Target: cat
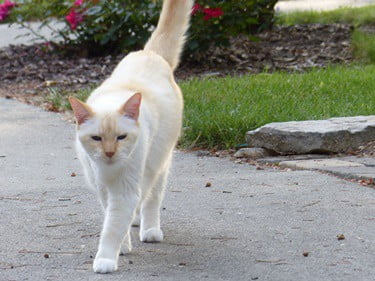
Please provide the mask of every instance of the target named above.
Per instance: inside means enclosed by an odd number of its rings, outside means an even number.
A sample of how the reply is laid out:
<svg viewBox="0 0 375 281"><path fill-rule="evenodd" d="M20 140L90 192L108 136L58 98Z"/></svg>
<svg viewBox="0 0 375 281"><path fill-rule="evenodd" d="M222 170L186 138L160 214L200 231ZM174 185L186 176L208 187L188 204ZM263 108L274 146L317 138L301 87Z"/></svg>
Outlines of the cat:
<svg viewBox="0 0 375 281"><path fill-rule="evenodd" d="M104 221L97 253L93 263L93 270L98 273L108 273L118 270L118 259L122 242L130 252L131 248L130 229L132 222L140 224L140 240L144 242L159 242L163 240L163 233L160 227L160 209L174 148L179 137L182 125L183 100L181 91L174 79L173 73L178 64L185 40L193 4L193 0L164 0L159 22L143 50L130 53L117 65L110 77L91 93L85 103L73 97L69 99L76 121L76 149L87 181L97 192L104 210Z"/></svg>

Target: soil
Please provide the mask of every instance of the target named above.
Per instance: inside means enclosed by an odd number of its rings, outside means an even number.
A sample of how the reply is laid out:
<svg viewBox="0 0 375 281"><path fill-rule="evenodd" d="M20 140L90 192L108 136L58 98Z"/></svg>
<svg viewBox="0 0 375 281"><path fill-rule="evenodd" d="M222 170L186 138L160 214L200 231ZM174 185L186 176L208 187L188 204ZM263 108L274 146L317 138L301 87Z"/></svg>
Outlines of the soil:
<svg viewBox="0 0 375 281"><path fill-rule="evenodd" d="M343 24L324 25L320 24L311 24L286 27L276 27L272 30L257 35L258 40L253 41L246 36L232 38L228 47L213 47L205 53L185 58L176 72L176 77L180 80L195 76L211 76L236 75L246 73L270 72L279 70L288 71L302 71L314 67L323 67L335 63L345 64L353 61L352 51L350 47L350 38L352 26ZM50 87L57 87L72 91L99 83L109 76L119 61L123 58L125 54L91 58L85 57L76 51L62 52L58 47L48 44L39 44L30 46L11 46L0 50L0 63L5 71L0 72L0 96L15 98L24 102L42 106L50 110L57 110L52 105L45 101L44 95Z"/></svg>

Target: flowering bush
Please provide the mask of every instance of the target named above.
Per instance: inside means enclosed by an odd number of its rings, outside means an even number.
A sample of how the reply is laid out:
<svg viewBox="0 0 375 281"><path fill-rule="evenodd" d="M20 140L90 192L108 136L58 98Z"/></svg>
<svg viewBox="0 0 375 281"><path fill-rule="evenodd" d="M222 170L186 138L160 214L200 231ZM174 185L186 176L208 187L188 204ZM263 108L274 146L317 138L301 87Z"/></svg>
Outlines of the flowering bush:
<svg viewBox="0 0 375 281"><path fill-rule="evenodd" d="M1 21L5 20L8 16L9 14L11 9L17 5L9 0L5 0L3 4L0 4L0 21Z"/></svg>
<svg viewBox="0 0 375 281"><path fill-rule="evenodd" d="M192 27L190 33L189 43L186 50L190 53L198 51L204 51L212 44L219 45L228 44L230 37L242 34L251 36L258 32L271 27L273 22L274 8L277 0L197 0L193 8L192 15Z"/></svg>
<svg viewBox="0 0 375 281"><path fill-rule="evenodd" d="M65 21L67 25L62 30L54 31L56 35L63 39L63 43L71 45L77 45L88 50L93 55L127 50L128 51L142 47L148 38L150 33L156 25L161 7L161 0L76 0L65 1L50 0L19 0L21 4L14 8L11 14L12 19L22 24L28 17L27 9L23 7L34 7L37 1L45 4L41 8L45 17L40 19L44 25L49 26L51 21L56 20ZM273 21L273 8L277 0L197 0L192 11L192 20L187 47L189 53L206 50L212 44L219 45L228 43L229 37L241 34L251 34L271 26ZM15 5L9 0L5 0L4 5L8 5L3 13L0 7L0 22L9 15L9 10Z"/></svg>

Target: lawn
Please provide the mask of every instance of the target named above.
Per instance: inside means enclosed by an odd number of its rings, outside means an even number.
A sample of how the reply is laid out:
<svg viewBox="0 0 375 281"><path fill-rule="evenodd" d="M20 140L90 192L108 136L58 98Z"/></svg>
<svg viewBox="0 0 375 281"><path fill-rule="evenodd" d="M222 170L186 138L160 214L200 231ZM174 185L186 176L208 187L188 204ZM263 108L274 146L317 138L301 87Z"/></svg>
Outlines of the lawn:
<svg viewBox="0 0 375 281"><path fill-rule="evenodd" d="M184 133L180 143L184 147L200 146L207 147L232 148L237 144L243 143L246 131L251 130L270 122L288 121L293 120L323 119L332 117L375 114L375 66L353 66L351 67L333 67L326 69L314 70L301 74L275 73L269 74L249 75L241 77L194 80L182 83L185 100L185 112Z"/></svg>
<svg viewBox="0 0 375 281"><path fill-rule="evenodd" d="M268 74L249 75L237 77L194 79L180 83L185 99L185 107L183 133L180 142L180 147L185 148L201 147L210 148L233 148L238 144L244 143L246 131L251 130L270 122L288 121L295 120L323 119L332 117L362 115L370 115L375 113L375 66L354 65L349 67L339 66L322 69L317 69L304 73L295 74L279 72ZM58 92L51 92L49 99L56 107L69 108L66 98L68 93ZM83 100L90 93L89 89L75 94Z"/></svg>
<svg viewBox="0 0 375 281"><path fill-rule="evenodd" d="M318 23L324 24L339 23L347 23L352 24L355 26L369 25L374 23L375 15L375 5L369 5L369 6L354 8L341 8L329 11L301 11L286 13L278 13L276 17L276 24L291 25L299 24Z"/></svg>

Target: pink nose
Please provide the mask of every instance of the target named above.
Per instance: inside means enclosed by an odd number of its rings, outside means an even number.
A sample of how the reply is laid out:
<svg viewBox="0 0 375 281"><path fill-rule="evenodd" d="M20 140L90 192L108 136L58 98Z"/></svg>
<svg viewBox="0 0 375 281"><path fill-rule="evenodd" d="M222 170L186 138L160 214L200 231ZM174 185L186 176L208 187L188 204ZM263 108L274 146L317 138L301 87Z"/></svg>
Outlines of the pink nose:
<svg viewBox="0 0 375 281"><path fill-rule="evenodd" d="M110 158L116 153L113 152L105 152L105 155Z"/></svg>

